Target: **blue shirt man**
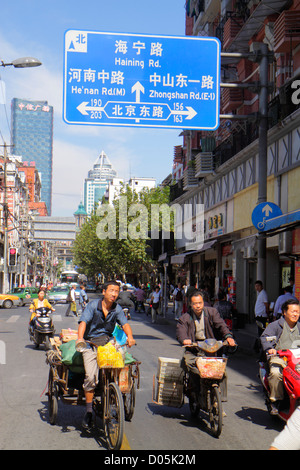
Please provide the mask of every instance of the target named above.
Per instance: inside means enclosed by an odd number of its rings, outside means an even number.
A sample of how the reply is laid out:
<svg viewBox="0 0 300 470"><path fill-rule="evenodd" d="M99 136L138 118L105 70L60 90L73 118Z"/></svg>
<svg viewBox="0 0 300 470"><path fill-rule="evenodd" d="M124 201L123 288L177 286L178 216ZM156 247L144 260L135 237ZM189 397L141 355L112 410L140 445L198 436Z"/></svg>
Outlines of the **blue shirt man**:
<svg viewBox="0 0 300 470"><path fill-rule="evenodd" d="M105 316L102 306L102 299L90 301L81 316L80 321L86 322L86 327L84 335L84 339L89 340L93 342L93 339L97 344L97 339L104 335L111 337L116 324L117 323L122 327L127 324L127 319L125 315L121 306L115 303L111 305L111 309Z"/></svg>
<svg viewBox="0 0 300 470"><path fill-rule="evenodd" d="M116 322L122 326L124 331L127 336L127 343L129 347L135 344L131 328L122 309L116 302L119 295L119 284L115 281L110 281L105 286L103 290L103 298L90 302L84 311L79 321L78 336L77 342L81 342L84 339L90 340L94 343L103 345L107 343L112 335ZM95 388L98 382L97 348L87 348L82 352L85 371L85 378L83 386L86 402L86 413L84 417L82 425L86 429L90 428L92 420L92 406Z"/></svg>

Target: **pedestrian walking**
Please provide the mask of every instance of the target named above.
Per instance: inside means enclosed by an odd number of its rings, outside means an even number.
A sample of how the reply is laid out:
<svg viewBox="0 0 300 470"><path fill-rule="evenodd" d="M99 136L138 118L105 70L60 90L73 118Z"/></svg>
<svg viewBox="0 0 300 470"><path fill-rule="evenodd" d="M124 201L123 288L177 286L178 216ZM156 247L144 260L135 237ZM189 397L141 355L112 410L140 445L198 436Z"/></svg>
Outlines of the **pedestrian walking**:
<svg viewBox="0 0 300 470"><path fill-rule="evenodd" d="M76 304L76 298L75 287L71 285L70 290L67 298L68 306L65 316L69 316L71 310L75 316L78 316Z"/></svg>
<svg viewBox="0 0 300 470"><path fill-rule="evenodd" d="M174 289L173 294L173 298L175 301L175 319L178 320L182 314L184 297L184 291L182 287L181 283L178 283L178 286Z"/></svg>
<svg viewBox="0 0 300 470"><path fill-rule="evenodd" d="M263 287L263 283L259 280L258 279L255 283L255 288L257 292L257 299L255 305L255 319L263 324L264 329L265 328L269 318L269 308L268 297L267 293L264 289ZM261 333L259 329L259 337Z"/></svg>
<svg viewBox="0 0 300 470"><path fill-rule="evenodd" d="M152 319L152 323L156 323L160 303L161 297L161 291L159 286L157 285L151 295L151 301L150 301L152 305L151 312Z"/></svg>
<svg viewBox="0 0 300 470"><path fill-rule="evenodd" d="M86 292L85 289L86 288L85 284L81 284L80 287L80 291L79 304L81 309L81 313L83 312L85 308L88 301L88 297Z"/></svg>

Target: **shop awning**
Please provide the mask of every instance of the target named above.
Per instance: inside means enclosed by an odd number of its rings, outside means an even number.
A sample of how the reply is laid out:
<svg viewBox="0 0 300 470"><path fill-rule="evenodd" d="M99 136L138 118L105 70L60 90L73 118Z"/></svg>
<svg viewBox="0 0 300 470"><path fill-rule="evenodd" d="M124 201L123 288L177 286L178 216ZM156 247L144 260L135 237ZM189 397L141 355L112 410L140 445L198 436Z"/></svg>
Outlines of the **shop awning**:
<svg viewBox="0 0 300 470"><path fill-rule="evenodd" d="M218 241L216 240L211 240L206 242L205 242L200 249L197 250L184 252L180 254L172 256L171 259L171 264L184 264L185 260L186 262L186 257L191 255L198 254L204 252L209 249L213 247L213 245Z"/></svg>
<svg viewBox="0 0 300 470"><path fill-rule="evenodd" d="M160 255L159 254L158 261L159 262L161 262L166 260L168 255L168 253L166 252L164 253Z"/></svg>
<svg viewBox="0 0 300 470"><path fill-rule="evenodd" d="M196 251L190 251L188 252L184 252L180 254L176 255L173 255L171 258L171 264L184 264L185 261L187 256L192 255L198 252Z"/></svg>
<svg viewBox="0 0 300 470"><path fill-rule="evenodd" d="M213 247L217 241L218 240L211 240L209 241L204 243L201 249L198 250L197 253L205 252L207 250Z"/></svg>
<svg viewBox="0 0 300 470"><path fill-rule="evenodd" d="M264 230L263 228L263 233L270 236L275 235L283 231L288 228L292 229L300 224L300 209L292 212L285 214L279 216L271 219L268 219L265 223Z"/></svg>

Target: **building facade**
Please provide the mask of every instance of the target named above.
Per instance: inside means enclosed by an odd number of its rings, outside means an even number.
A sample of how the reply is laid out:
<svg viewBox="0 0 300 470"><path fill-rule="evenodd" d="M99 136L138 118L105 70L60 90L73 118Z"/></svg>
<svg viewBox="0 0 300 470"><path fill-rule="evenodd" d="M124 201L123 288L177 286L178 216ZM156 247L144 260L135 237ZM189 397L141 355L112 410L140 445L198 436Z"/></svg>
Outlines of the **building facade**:
<svg viewBox="0 0 300 470"><path fill-rule="evenodd" d="M258 231L252 223L252 213L259 200L260 160L260 146L259 125L260 121L259 90L243 85L261 80L259 62L244 57L233 60L223 56L221 68L222 82L243 84L238 88L223 87L221 95L221 114L234 117L221 119L219 128L213 132L184 131L182 148L176 148L173 168L183 168L183 173L171 187L172 204L179 204L184 218L190 220L195 241L202 230L203 242L191 249L184 238L177 240L177 253L170 258L177 279L188 284L195 281L210 292L211 297L215 296L220 287L224 287L240 313L245 315L248 320L253 321L256 296L254 285L256 279L259 253ZM283 213L281 219L267 222L262 236L266 239L266 288L270 302L275 301L284 286L295 278L296 295L300 299L300 251L299 247L300 229L300 193L296 185L300 175L300 101L297 87L300 77L300 42L298 22L300 11L299 2L260 0L245 1L239 0L211 0L195 1L186 1L186 34L198 36L216 36L221 40L222 52L260 53L262 43L267 45L270 52L268 68L269 85L274 84L268 88L268 118L266 156L266 175L267 201L277 204ZM203 209L203 223L197 225L195 215L200 204ZM177 220L178 229L182 223L182 217Z"/></svg>
<svg viewBox="0 0 300 470"><path fill-rule="evenodd" d="M156 182L155 178L137 177L132 177L127 183L124 179L120 178L114 178L109 184L107 188L106 196L106 200L112 205L114 199L120 194L120 192L124 186L129 186L130 189L138 194L145 189L150 189L155 188Z"/></svg>
<svg viewBox="0 0 300 470"><path fill-rule="evenodd" d="M28 209L34 214L38 214L42 216L46 216L48 215L46 203L41 200L41 177L35 165L35 162L23 162L19 168L19 172L24 174L26 185L28 189Z"/></svg>
<svg viewBox="0 0 300 470"><path fill-rule="evenodd" d="M92 169L88 172L88 176L84 182L84 206L85 210L89 215L94 210L95 204L99 204L106 193L108 185L110 184L117 175L117 173L114 169L109 159L103 150L100 155L94 164Z"/></svg>
<svg viewBox="0 0 300 470"><path fill-rule="evenodd" d="M41 200L46 202L48 214L51 215L52 197L52 180L53 158L53 107L49 105L47 101L31 101L23 99L15 98L12 101L12 110L11 114L12 124L12 136L13 154L22 156L23 161L35 162L35 165L41 176Z"/></svg>

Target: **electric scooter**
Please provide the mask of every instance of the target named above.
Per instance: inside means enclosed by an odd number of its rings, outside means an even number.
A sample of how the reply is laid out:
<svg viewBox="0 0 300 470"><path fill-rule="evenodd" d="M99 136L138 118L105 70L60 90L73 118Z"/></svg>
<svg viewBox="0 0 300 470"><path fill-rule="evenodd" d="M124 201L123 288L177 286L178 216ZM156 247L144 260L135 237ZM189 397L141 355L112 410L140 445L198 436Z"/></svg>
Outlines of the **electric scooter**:
<svg viewBox="0 0 300 470"><path fill-rule="evenodd" d="M284 398L281 402L279 407L279 411L277 416L286 422L300 403L300 341L298 340L293 343L290 349L282 350L277 350L277 355L285 360L286 366L283 370ZM259 364L259 376L262 383L266 399L266 405L269 413L271 414L270 390L268 378L268 367L266 362L260 361Z"/></svg>
<svg viewBox="0 0 300 470"><path fill-rule="evenodd" d="M35 310L37 315L34 319L30 324L28 329L30 341L34 343L36 349L38 349L41 344L45 344L45 349L47 350L51 349L50 338L53 338L55 332L54 325L52 319L49 315L51 308L42 307Z"/></svg>

